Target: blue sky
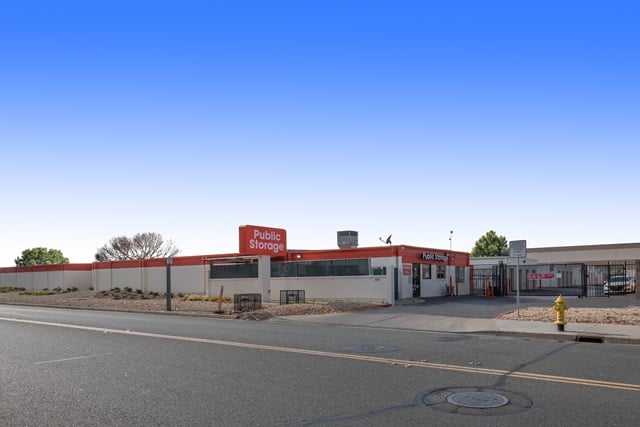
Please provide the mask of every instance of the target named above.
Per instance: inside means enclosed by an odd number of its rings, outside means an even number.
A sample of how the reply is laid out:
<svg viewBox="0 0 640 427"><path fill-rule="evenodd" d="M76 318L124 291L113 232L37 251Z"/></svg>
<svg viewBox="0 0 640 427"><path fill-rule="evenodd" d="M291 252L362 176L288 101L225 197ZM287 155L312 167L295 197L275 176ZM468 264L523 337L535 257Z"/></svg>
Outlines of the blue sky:
<svg viewBox="0 0 640 427"><path fill-rule="evenodd" d="M453 249L470 251L478 238L491 229L511 240L527 240L528 247L639 242L637 185L640 156L640 3L632 1L349 1L76 1L3 1L0 17L0 188L2 192L0 266L11 266L24 249L39 246L60 249L73 262L91 262L97 249L116 236L152 231L174 241L184 256L238 251L238 225L254 224L287 229L289 248L335 248L337 230L358 230L360 246L378 246L378 238L393 234L393 243L448 249L451 229Z"/></svg>

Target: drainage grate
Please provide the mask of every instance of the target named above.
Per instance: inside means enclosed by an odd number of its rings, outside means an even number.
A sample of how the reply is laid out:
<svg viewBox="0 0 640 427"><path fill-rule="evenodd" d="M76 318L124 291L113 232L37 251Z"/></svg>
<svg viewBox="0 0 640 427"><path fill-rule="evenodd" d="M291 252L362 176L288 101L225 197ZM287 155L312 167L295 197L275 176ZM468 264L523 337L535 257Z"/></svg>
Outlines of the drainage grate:
<svg viewBox="0 0 640 427"><path fill-rule="evenodd" d="M576 337L576 341L581 342L602 343L604 343L604 337L600 336L582 335L577 335Z"/></svg>
<svg viewBox="0 0 640 427"><path fill-rule="evenodd" d="M451 403L460 406L471 408L496 408L508 404L510 399L500 394L481 391L472 391L470 392L455 393L447 397L447 400Z"/></svg>

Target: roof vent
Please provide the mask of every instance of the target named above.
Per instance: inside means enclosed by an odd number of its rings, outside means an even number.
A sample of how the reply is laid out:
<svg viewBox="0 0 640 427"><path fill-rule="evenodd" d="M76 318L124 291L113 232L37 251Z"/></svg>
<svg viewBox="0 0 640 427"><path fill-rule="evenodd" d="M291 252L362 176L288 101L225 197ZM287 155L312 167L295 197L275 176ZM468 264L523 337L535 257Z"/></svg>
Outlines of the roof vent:
<svg viewBox="0 0 640 427"><path fill-rule="evenodd" d="M346 231L337 231L337 244L340 249L349 248L358 248L358 231L353 231L348 230Z"/></svg>

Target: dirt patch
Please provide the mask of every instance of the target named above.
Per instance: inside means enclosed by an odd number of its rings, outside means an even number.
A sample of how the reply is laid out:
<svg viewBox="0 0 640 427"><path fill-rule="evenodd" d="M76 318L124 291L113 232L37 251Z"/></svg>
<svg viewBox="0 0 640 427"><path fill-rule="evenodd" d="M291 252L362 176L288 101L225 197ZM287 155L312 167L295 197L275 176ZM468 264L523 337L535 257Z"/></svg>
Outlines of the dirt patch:
<svg viewBox="0 0 640 427"><path fill-rule="evenodd" d="M567 323L589 323L610 324L633 325L640 325L640 307L631 307L629 308L569 308L565 314ZM511 311L501 314L496 318L504 320L514 320L535 321L554 322L556 319L556 313L552 308L532 307L519 309L519 317L517 311Z"/></svg>
<svg viewBox="0 0 640 427"><path fill-rule="evenodd" d="M75 308L96 309L118 311L167 312L166 295L123 290L98 291L81 291L55 294L51 295L27 295L19 291L0 293L0 303ZM233 303L229 301L220 304L216 301L202 301L186 300L181 296L176 295L171 298L171 311L177 314L192 314L214 316L226 316L243 319L256 320L262 320L277 316L283 316L333 313L358 310L372 309L385 306L379 304L350 301L317 301L301 304L295 304L281 305L277 303L262 303L262 309L246 312L240 312L234 311Z"/></svg>

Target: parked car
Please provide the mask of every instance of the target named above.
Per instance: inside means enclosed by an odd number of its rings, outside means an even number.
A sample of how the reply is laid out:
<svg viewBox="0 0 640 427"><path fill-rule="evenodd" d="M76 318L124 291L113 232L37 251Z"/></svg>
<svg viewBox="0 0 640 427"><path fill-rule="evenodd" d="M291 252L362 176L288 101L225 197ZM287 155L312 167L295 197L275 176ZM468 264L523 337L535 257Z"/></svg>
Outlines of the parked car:
<svg viewBox="0 0 640 427"><path fill-rule="evenodd" d="M634 293L636 292L636 276L611 276L609 280L605 281L603 287L605 295L615 294Z"/></svg>

